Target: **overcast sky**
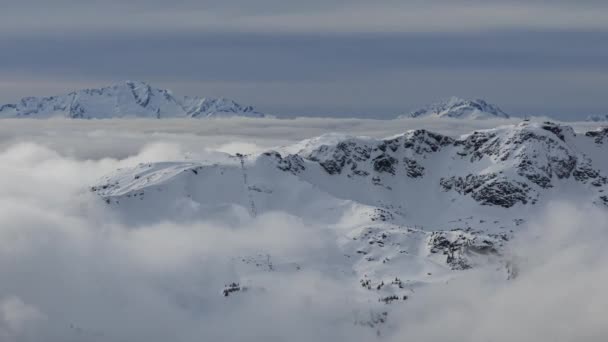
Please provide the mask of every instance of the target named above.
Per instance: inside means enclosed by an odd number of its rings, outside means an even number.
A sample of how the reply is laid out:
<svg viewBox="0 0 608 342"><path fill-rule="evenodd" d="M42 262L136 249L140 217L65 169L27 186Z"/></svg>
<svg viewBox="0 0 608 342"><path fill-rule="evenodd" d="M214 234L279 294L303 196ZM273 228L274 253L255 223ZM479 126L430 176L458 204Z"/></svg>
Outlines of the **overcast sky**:
<svg viewBox="0 0 608 342"><path fill-rule="evenodd" d="M324 115L390 117L451 95L486 98L513 115L540 114L572 118L608 112L608 1L602 0L515 0L391 0L363 1L318 0L298 1L274 0L173 0L112 0L96 1L74 0L3 0L0 15L0 102L13 102L27 95L52 95L83 87L101 86L127 79L143 80L183 95L226 96L278 115Z"/></svg>

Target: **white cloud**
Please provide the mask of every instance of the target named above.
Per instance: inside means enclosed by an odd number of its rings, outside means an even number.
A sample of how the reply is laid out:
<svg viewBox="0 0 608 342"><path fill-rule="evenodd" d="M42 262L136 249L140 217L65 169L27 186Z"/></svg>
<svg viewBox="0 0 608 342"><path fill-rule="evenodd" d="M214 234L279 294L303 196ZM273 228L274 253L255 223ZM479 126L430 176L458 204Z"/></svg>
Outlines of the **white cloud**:
<svg viewBox="0 0 608 342"><path fill-rule="evenodd" d="M22 340L23 336L29 336L28 329L31 329L37 322L45 318L36 308L26 304L19 298L14 296L13 296L10 296L0 299L0 339L9 342L18 341Z"/></svg>
<svg viewBox="0 0 608 342"><path fill-rule="evenodd" d="M0 196L0 276L4 280L0 286L0 308L0 333L4 341L64 341L68 340L111 341L137 340L160 341L175 339L182 341L198 341L202 336L234 341L253 336L266 336L266 340L281 340L295 333L294 340L327 339L352 333L346 329L331 330L330 319L349 317L349 302L338 295L351 291L335 280L311 270L293 275L260 274L259 278L268 284L265 290L257 289L255 278L251 290L257 295L225 298L221 292L225 284L238 280L231 258L264 252L272 254L278 264L282 258L298 258L319 250L332 250L319 227L306 226L299 219L279 213L264 215L254 220L245 215L232 222L164 223L149 226L129 227L112 218L102 201L85 190L93 180L112 169L138 161L177 155L180 151L171 144L156 143L144 146L138 154L122 160L108 158L94 161L67 157L39 144L18 143L0 151L0 177L4 191ZM298 320L284 319L297 311L301 312Z"/></svg>
<svg viewBox="0 0 608 342"><path fill-rule="evenodd" d="M517 266L517 277L506 283L496 275L492 267L474 272L468 276L446 285L440 285L417 293L408 307L403 307L399 330L395 338L395 342L407 338L414 340L441 341L603 341L608 332L602 318L608 313L608 297L603 288L608 276L608 254L605 248L608 217L606 213L595 208L567 203L552 203L545 211L513 244L511 249Z"/></svg>
<svg viewBox="0 0 608 342"><path fill-rule="evenodd" d="M136 120L129 121L113 120L66 120L62 119L44 120L5 119L0 126L0 149L20 143L34 143L47 147L45 151L32 151L27 153L56 154L78 160L124 159L133 163L145 160L150 161L177 159L188 156L192 158L213 158L213 151L224 152L234 152L241 146L245 147L246 152L265 150L293 143L329 132L336 132L354 135L362 135L380 138L397 134L413 129L423 128L447 135L456 136L469 133L474 130L492 128L502 124L518 123L519 119L502 121L486 120L467 121L463 120L406 120L337 119L330 118L263 119L232 118L213 120ZM579 132L595 128L598 124L578 122L571 123ZM133 156L140 156L139 160Z"/></svg>

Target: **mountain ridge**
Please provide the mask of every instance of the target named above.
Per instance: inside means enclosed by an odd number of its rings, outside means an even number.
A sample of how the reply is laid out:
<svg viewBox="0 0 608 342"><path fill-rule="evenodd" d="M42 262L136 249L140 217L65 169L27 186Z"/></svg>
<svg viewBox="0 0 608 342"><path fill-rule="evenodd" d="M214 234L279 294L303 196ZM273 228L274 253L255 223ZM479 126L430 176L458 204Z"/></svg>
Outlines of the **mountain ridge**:
<svg viewBox="0 0 608 342"><path fill-rule="evenodd" d="M15 104L0 105L0 117L7 118L40 118L61 117L77 119L129 118L133 117L150 118L203 118L236 116L255 117L264 117L265 114L258 112L251 106L243 106L230 99L222 98L190 97L176 97L171 90L155 88L145 82L137 81L126 81L99 88L90 88L74 91L64 95L41 97L25 97Z"/></svg>
<svg viewBox="0 0 608 342"><path fill-rule="evenodd" d="M586 118L586 121L591 122L608 122L608 114L604 114L606 115L591 115Z"/></svg>
<svg viewBox="0 0 608 342"><path fill-rule="evenodd" d="M580 186L591 185L587 190L601 190L597 195L608 189L608 162L602 157L608 145L608 127L577 135L570 126L547 122L541 123L523 122L519 124L486 130L480 130L455 138L421 129L412 130L400 135L384 139L353 137L342 135L326 135L255 155L230 155L220 164L207 165L189 161L166 168L161 164L150 164L153 170L160 170L164 181L180 176L183 171L175 173L166 171L175 167L191 170L193 165L206 169L246 168L250 169L268 165L325 191L336 197L374 206L379 203L366 199L371 193L392 194L394 188L399 188L392 204L403 201L398 192L406 193L409 187L415 187L426 178L433 178L431 183L422 185L432 186L442 194L451 194L472 199L478 205L508 208L535 204L544 191L558 187L562 181L572 181ZM97 187L96 192L106 199L126 195L125 188L136 192L152 183L130 180L123 184L124 178L116 182L109 176L107 182L114 185L103 188ZM361 194L348 182L362 187ZM417 202L422 201L422 194L418 194ZM258 177L265 177L261 170Z"/></svg>
<svg viewBox="0 0 608 342"><path fill-rule="evenodd" d="M232 220L242 216L255 217L279 212L294 216L306 224L321 226L325 230L324 239L336 239L335 259L323 259L322 268L342 277L359 289L357 300L377 314L390 315L393 307L408 300L418 287L448 282L468 269L490 264L505 281L517 277L518 261L511 258L505 249L526 222L532 219L552 200L570 199L608 210L608 127L577 134L570 126L547 122L524 122L518 124L476 131L455 138L419 128L384 139L328 134L257 154L227 154L214 162L190 160L140 164L132 168L121 169L100 179L90 190L102 200L110 212L136 225L163 221ZM234 257L234 267L239 270L217 294L226 297L255 295L242 288L272 288L259 274L266 272L288 273L320 267L314 256L285 260L262 252L255 256ZM375 329L382 325L381 320L370 326Z"/></svg>
<svg viewBox="0 0 608 342"><path fill-rule="evenodd" d="M480 99L467 100L453 96L443 100L426 106L423 108L397 117L399 118L422 118L431 117L444 118L477 119L499 118L506 119L511 117L497 106Z"/></svg>

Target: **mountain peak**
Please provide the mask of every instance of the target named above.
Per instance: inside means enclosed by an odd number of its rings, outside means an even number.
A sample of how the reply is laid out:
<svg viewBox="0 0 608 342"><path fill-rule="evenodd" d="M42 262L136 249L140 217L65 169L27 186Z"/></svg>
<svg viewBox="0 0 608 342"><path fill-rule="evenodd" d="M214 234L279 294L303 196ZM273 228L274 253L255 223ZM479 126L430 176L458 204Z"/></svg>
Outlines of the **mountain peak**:
<svg viewBox="0 0 608 342"><path fill-rule="evenodd" d="M499 108L498 106L491 104L482 99L476 99L470 100L453 96L448 98L407 114L399 116L399 118L437 117L441 117L471 119L480 119L497 118L508 119L510 116Z"/></svg>
<svg viewBox="0 0 608 342"><path fill-rule="evenodd" d="M604 114L606 115L591 115L586 118L586 121L591 122L608 122L608 114Z"/></svg>
<svg viewBox="0 0 608 342"><path fill-rule="evenodd" d="M35 118L63 117L70 118L115 118L130 117L153 118L198 118L235 116L258 117L265 117L263 113L258 112L251 106L243 106L232 100L224 98L188 97L177 97L169 90L154 87L143 81L127 80L103 87L78 90L64 95L45 97L27 97L15 104L0 105L0 117L7 118L22 118L26 117Z"/></svg>

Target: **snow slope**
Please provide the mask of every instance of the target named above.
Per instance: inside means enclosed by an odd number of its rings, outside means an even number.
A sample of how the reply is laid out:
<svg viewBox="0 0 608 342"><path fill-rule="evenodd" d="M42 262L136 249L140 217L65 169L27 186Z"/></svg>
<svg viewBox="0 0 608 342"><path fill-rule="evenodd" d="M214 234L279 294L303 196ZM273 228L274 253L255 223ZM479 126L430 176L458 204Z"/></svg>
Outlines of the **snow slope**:
<svg viewBox="0 0 608 342"><path fill-rule="evenodd" d="M201 162L177 162L140 165L134 169L120 170L104 179L94 190L113 206L118 202L117 209L129 208L126 212L146 213L145 218L161 217L184 218L186 207L188 217L202 217L216 213L220 206L241 206L253 213L280 210L308 219L328 219L316 213L320 208L342 206L346 200L351 205L364 206L387 213L393 221L405 224L428 226L446 226L446 222L473 212L494 217L512 217L514 212L525 214L551 199L562 196L566 190L569 196L578 196L599 205L606 205L608 165L605 157L608 141L608 128L576 135L570 127L551 123L523 122L517 125L485 130L454 138L423 130L409 131L401 135L381 140L329 134L257 155L227 156L225 161L212 164ZM158 203L159 209L150 204Z"/></svg>
<svg viewBox="0 0 608 342"><path fill-rule="evenodd" d="M508 119L509 115L503 111L497 106L480 99L468 100L455 97L448 98L449 99L432 104L426 107L404 115L399 116L399 118L417 118L436 117L441 118L445 117L467 119L482 119L497 118Z"/></svg>
<svg viewBox="0 0 608 342"><path fill-rule="evenodd" d="M231 100L222 98L182 97L175 96L170 90L154 88L143 82L127 81L110 86L94 89L86 89L73 92L66 95L46 97L26 97L16 104L10 104L0 105L0 118L38 118L61 117L91 119L134 117L151 118L177 118L181 117L192 118L222 117L231 116L262 117L265 115L258 112L251 106L242 106Z"/></svg>
<svg viewBox="0 0 608 342"><path fill-rule="evenodd" d="M267 254L234 257L235 266L239 271L237 279L226 279L226 287L217 291L225 296L244 295L243 289L269 287L255 275L261 272L297 272L302 269L323 269L359 285L360 300L373 308L377 316L364 324L376 328L384 322L392 304L406 301L419 286L444 282L477 265L493 262L506 279L514 276L512 261L505 258L501 252L522 225L552 199L568 198L608 209L608 127L577 135L571 127L549 122L539 123L523 123L474 132L458 137L451 137L420 129L384 139L328 134L255 155L226 155L224 159L212 163L201 161L179 161L143 164L108 175L91 188L120 219L136 224L167 220L190 221L199 219L230 220L236 211L253 217L273 212L286 212L308 223L327 228L327 238L337 239L337 255L319 262L319 255L293 260L279 260Z"/></svg>

